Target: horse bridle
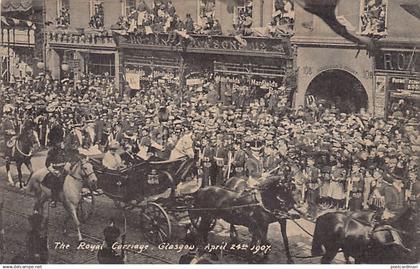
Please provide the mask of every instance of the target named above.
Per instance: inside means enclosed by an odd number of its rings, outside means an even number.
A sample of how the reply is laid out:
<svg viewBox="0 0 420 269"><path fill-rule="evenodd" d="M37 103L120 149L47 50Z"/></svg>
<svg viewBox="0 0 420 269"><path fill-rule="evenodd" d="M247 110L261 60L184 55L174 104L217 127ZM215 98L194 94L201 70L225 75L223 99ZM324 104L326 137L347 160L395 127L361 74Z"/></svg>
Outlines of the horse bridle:
<svg viewBox="0 0 420 269"><path fill-rule="evenodd" d="M78 161L72 164L70 168L70 170L71 172L80 161L81 166L80 167L80 168L84 174L84 177L88 178L94 173L93 169L91 173L87 173L86 170L88 169L84 168L84 165L89 162L87 161L78 160ZM83 178L78 178L71 174L68 175L79 181L83 182Z"/></svg>

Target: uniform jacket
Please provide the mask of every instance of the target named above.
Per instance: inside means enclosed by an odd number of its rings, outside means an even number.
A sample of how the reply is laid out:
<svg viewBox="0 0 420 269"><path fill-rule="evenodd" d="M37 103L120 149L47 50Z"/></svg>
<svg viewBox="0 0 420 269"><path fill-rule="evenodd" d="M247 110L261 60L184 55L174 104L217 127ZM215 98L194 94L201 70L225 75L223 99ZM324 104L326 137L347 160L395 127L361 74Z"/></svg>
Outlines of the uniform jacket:
<svg viewBox="0 0 420 269"><path fill-rule="evenodd" d="M63 172L64 167L63 163L67 162L67 157L66 152L62 149L58 147L53 147L48 151L45 163L45 165L47 168L51 165L52 165L54 169L58 170L61 172Z"/></svg>
<svg viewBox="0 0 420 269"><path fill-rule="evenodd" d="M256 157L251 154L247 160L246 161L245 165L245 169L248 173L249 176L256 179L261 177L262 176L263 168L263 163L261 159L257 159Z"/></svg>
<svg viewBox="0 0 420 269"><path fill-rule="evenodd" d="M400 211L404 206L404 201L405 195L403 190L398 190L395 186L391 185L392 186L385 186L382 191L385 198L385 208L392 212L400 212Z"/></svg>

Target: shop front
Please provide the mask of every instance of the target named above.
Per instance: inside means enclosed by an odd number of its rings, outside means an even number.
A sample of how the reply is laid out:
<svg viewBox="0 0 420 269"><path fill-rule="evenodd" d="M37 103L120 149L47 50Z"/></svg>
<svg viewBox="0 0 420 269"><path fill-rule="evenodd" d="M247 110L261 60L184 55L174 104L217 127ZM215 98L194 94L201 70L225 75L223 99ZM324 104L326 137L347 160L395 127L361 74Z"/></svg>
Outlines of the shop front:
<svg viewBox="0 0 420 269"><path fill-rule="evenodd" d="M121 81L125 81L123 87L129 87L130 90L147 89L151 83L161 83L171 84L174 90L197 89L202 87L210 82L218 94L218 100L228 105L239 103L235 98L238 94L246 95L248 99L259 99L265 96L271 89L284 94L292 91L286 90L284 77L288 70L293 70L293 59L289 42L281 39L253 38L242 38L238 41L235 37L221 36L211 36L191 35L192 40L176 45L167 42L168 38L167 34L153 34L144 39L133 34L118 36L119 51L123 67L120 75Z"/></svg>
<svg viewBox="0 0 420 269"><path fill-rule="evenodd" d="M383 103L383 110L385 115L390 116L398 109L403 108L404 117L417 110L420 104L420 50L415 48L396 48L382 49L376 56L375 70L376 86L376 91L382 93L384 102Z"/></svg>

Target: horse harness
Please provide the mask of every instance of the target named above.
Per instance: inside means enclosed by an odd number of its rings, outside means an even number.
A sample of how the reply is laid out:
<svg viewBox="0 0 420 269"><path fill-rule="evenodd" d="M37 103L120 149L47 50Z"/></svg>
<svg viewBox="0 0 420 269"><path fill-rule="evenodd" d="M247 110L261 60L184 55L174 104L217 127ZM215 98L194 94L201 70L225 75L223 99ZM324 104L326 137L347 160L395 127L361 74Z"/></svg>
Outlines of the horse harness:
<svg viewBox="0 0 420 269"><path fill-rule="evenodd" d="M350 218L346 221L345 228L346 231L351 220L353 220L365 226L367 226L371 227L371 229L368 234L370 240L369 245L371 245L375 239L374 234L377 233L386 231L390 232L390 233L392 237L392 241L384 243L387 245L392 245L396 244L401 246L404 250L411 251L406 247L405 247L399 235L400 234L407 234L407 232L397 229L389 225L385 225L379 222L376 218L377 218L377 214L375 213L372 217L372 223L367 222L359 218L354 217L350 215Z"/></svg>
<svg viewBox="0 0 420 269"><path fill-rule="evenodd" d="M25 157L31 157L33 152L32 149L28 152L30 153L25 153L20 149L19 144L19 140L17 135L15 135L9 139L10 140L6 142L6 145L8 148L12 148L12 153L11 157L14 157L17 150L17 152L18 152Z"/></svg>
<svg viewBox="0 0 420 269"><path fill-rule="evenodd" d="M81 166L80 167L82 171L83 172L85 177L88 178L94 173L93 169L92 172L88 173L84 167L84 164L88 163L86 162L88 161L83 162L82 160L77 160L79 161L72 163L70 169L68 170L72 171L80 161ZM83 182L83 178L79 178L75 176L72 173L68 173L68 177L69 176L81 182Z"/></svg>

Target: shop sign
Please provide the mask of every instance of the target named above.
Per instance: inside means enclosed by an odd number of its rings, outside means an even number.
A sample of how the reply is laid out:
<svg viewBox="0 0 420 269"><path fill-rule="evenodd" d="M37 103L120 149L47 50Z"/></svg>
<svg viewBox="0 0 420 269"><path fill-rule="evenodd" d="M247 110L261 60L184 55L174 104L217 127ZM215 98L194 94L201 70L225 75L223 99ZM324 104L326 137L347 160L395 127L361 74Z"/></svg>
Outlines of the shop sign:
<svg viewBox="0 0 420 269"><path fill-rule="evenodd" d="M271 88L278 88L279 86L278 82L274 80L265 79L259 78L254 78L252 79L251 80L251 85L260 87Z"/></svg>
<svg viewBox="0 0 420 269"><path fill-rule="evenodd" d="M376 70L397 71L420 72L420 57L419 52L412 50L414 51L384 51L380 52L380 54L376 56Z"/></svg>
<svg viewBox="0 0 420 269"><path fill-rule="evenodd" d="M216 75L215 77L215 81L218 82L226 83L241 84L241 79L237 77L224 76Z"/></svg>
<svg viewBox="0 0 420 269"><path fill-rule="evenodd" d="M376 76L375 91L375 115L381 117L385 116L386 98L386 76Z"/></svg>
<svg viewBox="0 0 420 269"><path fill-rule="evenodd" d="M197 85L201 85L203 84L203 80L201 79L187 79L186 81L186 85L190 86Z"/></svg>
<svg viewBox="0 0 420 269"><path fill-rule="evenodd" d="M420 92L420 80L412 78L396 77L392 77L390 80L390 90L393 91L404 91L402 90L415 91Z"/></svg>
<svg viewBox="0 0 420 269"><path fill-rule="evenodd" d="M287 47L288 42L280 39L268 38L243 38L246 42L240 42L232 36L214 36L194 35L190 35L195 41L187 43L187 49L203 49L205 52L209 50L239 51L275 52L279 55L285 55L290 51ZM132 34L125 36L119 35L120 43L122 46L127 45L137 45L154 46L175 48L180 45L174 46L173 41L171 36L165 33L153 33L145 36L141 35Z"/></svg>

